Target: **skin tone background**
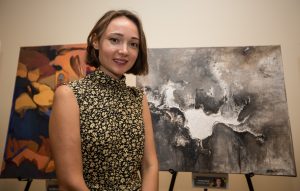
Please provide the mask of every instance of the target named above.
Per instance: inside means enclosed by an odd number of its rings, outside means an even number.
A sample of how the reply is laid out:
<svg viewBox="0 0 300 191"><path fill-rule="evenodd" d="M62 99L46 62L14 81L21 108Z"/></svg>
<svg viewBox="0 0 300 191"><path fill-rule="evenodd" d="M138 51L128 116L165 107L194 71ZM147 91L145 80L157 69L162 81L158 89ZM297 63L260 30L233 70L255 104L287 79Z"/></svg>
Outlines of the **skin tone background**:
<svg viewBox="0 0 300 191"><path fill-rule="evenodd" d="M168 48L232 46L263 45L281 45L288 106L292 132L297 172L300 173L300 139L295 137L300 135L300 99L300 36L300 14L299 10L300 0L255 0L251 1L243 0L192 0L188 1L180 0L151 1L139 0L118 1L94 0L86 1L74 0L54 1L41 0L43 1L33 0L22 1L16 0L0 0L0 104L1 108L0 115L0 160L2 164L3 150L7 132L8 122L19 52L21 46L32 46L85 43L88 33L102 14L111 9L128 9L137 12L143 23L149 48ZM282 177L258 176L252 178L255 190L260 191L268 190L277 191L286 190L295 191L300 189L300 177ZM176 180L174 191L187 190L185 191L202 190L199 188L192 188L191 179L191 173L179 173ZM229 175L229 191L248 190L246 181L243 175ZM8 190L15 191L24 189L26 183L10 179L0 179L0 190ZM168 190L171 178L170 172L160 172L160 191ZM41 180L34 180L30 190L45 191L45 182ZM127 79L129 85L135 85L135 77L129 75Z"/></svg>

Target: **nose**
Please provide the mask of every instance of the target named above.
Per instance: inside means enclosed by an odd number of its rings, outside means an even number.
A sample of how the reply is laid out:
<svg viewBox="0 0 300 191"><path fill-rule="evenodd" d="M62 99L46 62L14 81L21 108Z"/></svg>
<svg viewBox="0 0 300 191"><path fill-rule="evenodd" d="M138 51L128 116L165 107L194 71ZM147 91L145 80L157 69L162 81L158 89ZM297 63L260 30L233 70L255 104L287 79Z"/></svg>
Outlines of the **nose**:
<svg viewBox="0 0 300 191"><path fill-rule="evenodd" d="M125 55L129 54L128 53L128 47L126 43L122 44L122 45L119 49L119 53Z"/></svg>

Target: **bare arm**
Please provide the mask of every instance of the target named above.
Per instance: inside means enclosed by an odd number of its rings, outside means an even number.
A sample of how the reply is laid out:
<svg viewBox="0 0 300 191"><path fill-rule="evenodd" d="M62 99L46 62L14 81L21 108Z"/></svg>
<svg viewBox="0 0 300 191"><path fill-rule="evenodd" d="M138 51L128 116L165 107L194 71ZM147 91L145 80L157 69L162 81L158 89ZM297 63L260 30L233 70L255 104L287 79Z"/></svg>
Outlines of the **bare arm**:
<svg viewBox="0 0 300 191"><path fill-rule="evenodd" d="M153 131L152 124L151 116L146 96L144 96L143 101L143 116L145 127L145 143L144 154L142 164L142 191L157 191L158 189L158 162L155 147Z"/></svg>
<svg viewBox="0 0 300 191"><path fill-rule="evenodd" d="M60 188L60 190L67 191L87 191L88 189L83 178L82 167L81 148L79 114L79 108L75 96L72 91L69 87L63 85L57 88L55 92L54 99L53 107L50 118L49 129L49 133L51 148L52 153L55 161L56 173Z"/></svg>

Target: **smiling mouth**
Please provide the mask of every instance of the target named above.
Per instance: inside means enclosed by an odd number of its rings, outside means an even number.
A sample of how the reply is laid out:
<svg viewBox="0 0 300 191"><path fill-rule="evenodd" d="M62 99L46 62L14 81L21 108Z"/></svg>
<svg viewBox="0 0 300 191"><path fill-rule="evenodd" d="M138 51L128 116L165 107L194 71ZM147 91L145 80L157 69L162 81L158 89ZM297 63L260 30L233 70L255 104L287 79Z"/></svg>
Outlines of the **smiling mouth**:
<svg viewBox="0 0 300 191"><path fill-rule="evenodd" d="M114 62L120 65L123 65L127 63L129 61L125 59L113 59Z"/></svg>

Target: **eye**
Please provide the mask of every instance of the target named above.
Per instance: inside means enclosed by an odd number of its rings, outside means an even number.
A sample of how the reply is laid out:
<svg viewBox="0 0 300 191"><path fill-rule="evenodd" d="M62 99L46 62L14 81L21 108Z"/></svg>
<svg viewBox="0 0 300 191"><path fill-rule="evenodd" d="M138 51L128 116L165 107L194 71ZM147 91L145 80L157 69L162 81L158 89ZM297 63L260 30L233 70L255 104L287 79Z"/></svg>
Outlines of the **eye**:
<svg viewBox="0 0 300 191"><path fill-rule="evenodd" d="M133 42L131 42L130 45L130 47L137 49L139 48L139 43Z"/></svg>
<svg viewBox="0 0 300 191"><path fill-rule="evenodd" d="M113 44L117 44L121 41L119 39L115 38L111 37L113 38L109 38L109 41Z"/></svg>

